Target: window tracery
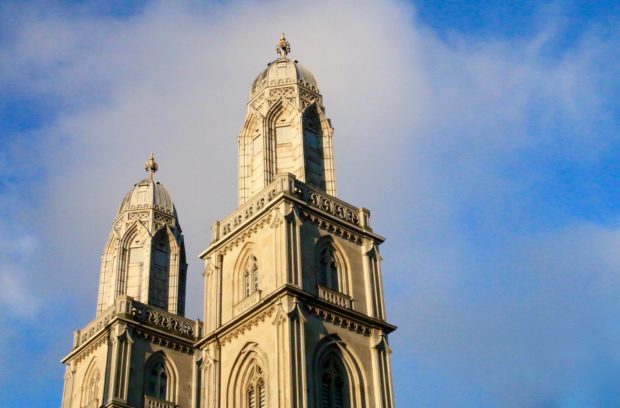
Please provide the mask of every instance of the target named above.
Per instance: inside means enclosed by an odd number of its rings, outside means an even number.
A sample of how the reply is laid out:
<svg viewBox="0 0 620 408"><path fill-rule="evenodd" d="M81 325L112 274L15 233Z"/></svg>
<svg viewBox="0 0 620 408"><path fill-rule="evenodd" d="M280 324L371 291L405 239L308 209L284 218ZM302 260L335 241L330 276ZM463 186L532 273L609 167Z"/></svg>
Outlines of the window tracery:
<svg viewBox="0 0 620 408"><path fill-rule="evenodd" d="M257 365L252 371L249 377L245 392L246 398L246 408L266 408L266 396L264 375L262 369Z"/></svg>
<svg viewBox="0 0 620 408"><path fill-rule="evenodd" d="M339 270L337 260L335 256L333 247L331 245L327 245L320 251L319 258L319 283L322 285L334 290L340 290L339 281Z"/></svg>
<svg viewBox="0 0 620 408"><path fill-rule="evenodd" d="M82 407L89 407L97 403L98 398L99 394L99 388L100 374L98 369L95 365L90 371L85 380L83 384L82 393Z"/></svg>
<svg viewBox="0 0 620 408"><path fill-rule="evenodd" d="M334 353L324 360L320 368L319 377L319 404L320 408L345 408L349 407L348 399L347 382L346 374L339 358Z"/></svg>
<svg viewBox="0 0 620 408"><path fill-rule="evenodd" d="M148 375L147 382L147 395L154 397L161 400L167 400L167 390L168 376L164 365L162 361L159 361L153 365L147 374Z"/></svg>
<svg viewBox="0 0 620 408"><path fill-rule="evenodd" d="M243 274L243 294L242 298L247 298L258 290L259 286L259 281L258 272L259 272L257 260L255 256L251 255L248 260L244 269Z"/></svg>

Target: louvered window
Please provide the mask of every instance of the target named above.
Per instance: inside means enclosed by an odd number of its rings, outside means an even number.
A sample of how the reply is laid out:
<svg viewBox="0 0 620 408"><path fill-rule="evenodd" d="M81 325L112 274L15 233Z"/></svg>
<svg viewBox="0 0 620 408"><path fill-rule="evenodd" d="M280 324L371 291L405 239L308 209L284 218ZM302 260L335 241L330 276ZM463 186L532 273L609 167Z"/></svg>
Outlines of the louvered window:
<svg viewBox="0 0 620 408"><path fill-rule="evenodd" d="M319 393L319 400L320 408L345 408L349 407L348 402L348 395L346 387L346 379L343 368L339 360L336 356L332 356L325 360L324 360L320 378Z"/></svg>
<svg viewBox="0 0 620 408"><path fill-rule="evenodd" d="M319 263L319 280L320 284L334 290L340 290L338 278L338 267L333 248L329 245L320 252Z"/></svg>
<svg viewBox="0 0 620 408"><path fill-rule="evenodd" d="M245 390L246 390L245 396L246 406L245 408L267 408L266 390L264 377L262 369L257 366L251 371Z"/></svg>
<svg viewBox="0 0 620 408"><path fill-rule="evenodd" d="M148 373L147 386L147 395L165 401L167 397L167 386L168 378L163 362L159 361L160 362L155 363Z"/></svg>

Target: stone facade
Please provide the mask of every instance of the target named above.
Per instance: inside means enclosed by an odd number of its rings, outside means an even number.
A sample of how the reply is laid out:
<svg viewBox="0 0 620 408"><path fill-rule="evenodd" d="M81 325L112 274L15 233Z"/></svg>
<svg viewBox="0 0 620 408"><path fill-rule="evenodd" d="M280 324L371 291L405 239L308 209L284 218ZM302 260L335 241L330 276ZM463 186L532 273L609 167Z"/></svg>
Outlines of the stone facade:
<svg viewBox="0 0 620 408"><path fill-rule="evenodd" d="M336 198L332 145L333 129L327 119L316 79L306 68L288 58L290 47L283 35L277 46L279 58L257 77L252 86L245 123L239 136L239 208L212 226L211 244L200 256L204 261L204 323L183 318L186 268L182 235L169 193L152 178L157 166L152 158L146 164L149 177L136 185L123 201L102 258L99 299L95 321L75 333L73 349L63 362L67 366L62 408L127 407L163 408L368 407L394 407L388 336L395 328L386 321L379 248L384 239L371 230L369 211Z"/></svg>

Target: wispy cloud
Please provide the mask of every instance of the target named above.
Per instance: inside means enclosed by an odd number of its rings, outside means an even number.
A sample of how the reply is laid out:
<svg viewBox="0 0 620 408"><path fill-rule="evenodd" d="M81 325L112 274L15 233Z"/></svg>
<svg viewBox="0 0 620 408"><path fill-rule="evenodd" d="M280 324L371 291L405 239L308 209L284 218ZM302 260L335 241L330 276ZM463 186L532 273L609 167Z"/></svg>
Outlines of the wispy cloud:
<svg viewBox="0 0 620 408"><path fill-rule="evenodd" d="M239 2L226 5L156 2L130 16L101 15L86 8L6 7L0 18L10 36L0 47L1 90L15 100L25 98L43 116L36 128L3 135L6 146L33 145L7 158L0 171L13 177L13 187L0 192L12 209L21 208L18 218L7 212L2 225L18 225L36 249L27 245L17 251L40 261L22 264L11 255L1 277L3 303L15 304L34 297L49 305L71 289L71 306L81 305L77 311L62 303L73 319L55 330L53 351L69 345L72 330L93 316L100 255L121 196L141 177L141 163L154 150L161 166L158 177L172 191L190 253L189 315L201 317L200 265L193 257L208 244L210 223L232 211L236 204L236 141L251 80L273 56L273 44L282 30L292 41L293 55L317 75L334 128L339 197L372 209L375 229L389 238L383 248L388 312L400 327L393 337L397 402L415 401L419 406L544 406L607 405L620 400L614 390L620 375L613 318L619 308L617 285L618 203L616 188L620 121L617 115L620 41L609 25L597 25L570 41L563 36L563 17L548 9L537 33L527 38L479 39L456 33L441 37L417 19L413 8L399 2ZM36 163L36 169L15 171L17 162ZM6 233L1 240L11 243L16 237ZM27 190L30 205L21 206Z"/></svg>

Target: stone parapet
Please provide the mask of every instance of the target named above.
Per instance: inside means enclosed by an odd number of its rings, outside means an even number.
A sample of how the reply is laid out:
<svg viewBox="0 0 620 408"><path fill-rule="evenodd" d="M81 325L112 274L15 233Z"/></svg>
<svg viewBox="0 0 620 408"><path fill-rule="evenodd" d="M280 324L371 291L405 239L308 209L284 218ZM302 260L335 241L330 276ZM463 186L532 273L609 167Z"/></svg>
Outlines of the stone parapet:
<svg viewBox="0 0 620 408"><path fill-rule="evenodd" d="M337 218L352 226L372 231L369 224L370 212L366 209L353 206L347 203L297 179L292 173L278 175L268 186L242 205L230 215L212 225L212 243L228 236L259 214L282 194L286 195L304 202L313 208Z"/></svg>
<svg viewBox="0 0 620 408"><path fill-rule="evenodd" d="M82 329L75 332L73 348L76 349L104 330L117 318L131 319L145 325L164 330L192 341L196 340L201 334L202 326L201 322L186 318L137 301L127 296L119 296L116 300L115 304L103 311L97 318Z"/></svg>

